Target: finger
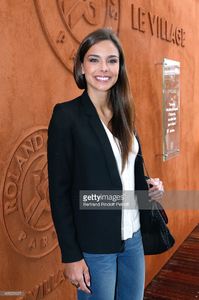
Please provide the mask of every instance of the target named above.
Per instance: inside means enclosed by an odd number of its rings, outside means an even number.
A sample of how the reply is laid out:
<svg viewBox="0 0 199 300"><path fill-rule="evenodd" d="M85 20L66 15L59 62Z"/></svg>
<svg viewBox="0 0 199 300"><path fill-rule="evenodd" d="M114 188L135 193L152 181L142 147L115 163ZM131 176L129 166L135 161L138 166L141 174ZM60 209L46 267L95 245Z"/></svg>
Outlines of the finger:
<svg viewBox="0 0 199 300"><path fill-rule="evenodd" d="M164 192L164 187L162 181L161 183L160 190Z"/></svg>
<svg viewBox="0 0 199 300"><path fill-rule="evenodd" d="M160 180L159 178L150 178L146 180L148 181L147 182L151 183L152 184L157 184L161 181Z"/></svg>
<svg viewBox="0 0 199 300"><path fill-rule="evenodd" d="M91 292L89 288L87 287L85 282L83 278L79 281L79 289L85 292L86 293L90 294Z"/></svg>
<svg viewBox="0 0 199 300"><path fill-rule="evenodd" d="M157 190L162 191L163 190L163 186L162 182L159 183L154 185L148 190L152 191L156 191Z"/></svg>
<svg viewBox="0 0 199 300"><path fill-rule="evenodd" d="M148 192L151 193L156 193L161 190L156 186L154 186L150 188Z"/></svg>
<svg viewBox="0 0 199 300"><path fill-rule="evenodd" d="M148 192L149 196L158 195L159 194L163 194L163 191L158 189L153 189L155 190L149 190Z"/></svg>
<svg viewBox="0 0 199 300"><path fill-rule="evenodd" d="M154 178L155 183L156 182L160 182L160 179L158 178Z"/></svg>
<svg viewBox="0 0 199 300"><path fill-rule="evenodd" d="M148 178L147 183L149 189L154 186L154 182L150 179L149 180Z"/></svg>
<svg viewBox="0 0 199 300"><path fill-rule="evenodd" d="M162 195L157 195L152 197L151 196L150 200L155 200L159 202L162 200Z"/></svg>
<svg viewBox="0 0 199 300"><path fill-rule="evenodd" d="M149 194L150 199L153 200L161 200L163 196L163 193L160 191L155 192L157 193L153 193Z"/></svg>
<svg viewBox="0 0 199 300"><path fill-rule="evenodd" d="M149 189L148 194L151 195L163 194L163 191L158 189L153 189L155 190L150 190Z"/></svg>
<svg viewBox="0 0 199 300"><path fill-rule="evenodd" d="M159 181L157 185L160 189L161 188L163 187L163 182L161 181Z"/></svg>
<svg viewBox="0 0 199 300"><path fill-rule="evenodd" d="M84 271L84 279L87 286L90 287L90 275L88 269Z"/></svg>
<svg viewBox="0 0 199 300"><path fill-rule="evenodd" d="M152 195L154 196L150 196L150 200L157 200L161 199L161 195Z"/></svg>

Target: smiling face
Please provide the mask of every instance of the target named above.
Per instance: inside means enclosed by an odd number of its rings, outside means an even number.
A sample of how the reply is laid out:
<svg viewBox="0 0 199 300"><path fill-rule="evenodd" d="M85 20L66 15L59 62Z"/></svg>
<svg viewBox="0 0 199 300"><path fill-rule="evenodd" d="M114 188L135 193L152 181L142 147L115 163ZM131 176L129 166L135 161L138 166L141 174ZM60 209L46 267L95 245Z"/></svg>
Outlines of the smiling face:
<svg viewBox="0 0 199 300"><path fill-rule="evenodd" d="M97 93L104 93L106 96L110 89L116 82L118 78L119 70L119 52L115 45L114 45L112 41L108 40L103 41L99 42L90 47L90 48L85 55L82 65L82 74L84 74L87 85L87 91L90 96L94 95Z"/></svg>

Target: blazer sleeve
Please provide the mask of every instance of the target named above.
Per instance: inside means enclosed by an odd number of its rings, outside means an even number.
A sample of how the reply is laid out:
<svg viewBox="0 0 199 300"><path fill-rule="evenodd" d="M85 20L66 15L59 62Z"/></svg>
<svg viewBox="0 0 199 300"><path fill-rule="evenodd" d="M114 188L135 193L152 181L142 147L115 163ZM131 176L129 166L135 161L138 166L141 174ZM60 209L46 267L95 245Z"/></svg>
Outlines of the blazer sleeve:
<svg viewBox="0 0 199 300"><path fill-rule="evenodd" d="M62 257L62 262L74 262L82 259L82 254L76 236L76 232L74 224L71 194L72 187L73 157L72 128L72 120L69 113L65 107L63 108L62 104L57 104L54 108L53 114L49 124L48 133L47 149L48 165L49 191L51 210L53 220L58 239Z"/></svg>
<svg viewBox="0 0 199 300"><path fill-rule="evenodd" d="M139 209L140 215L140 221L142 236L151 228L151 214L147 212L151 209L151 205L149 200L148 191L148 186L146 180L145 173L144 175L143 160L141 145L138 136L135 137L137 138L139 145L139 150L135 163L135 188L137 196Z"/></svg>
<svg viewBox="0 0 199 300"><path fill-rule="evenodd" d="M143 158L141 146L139 138L137 134L136 133L137 142L138 140L139 150L136 158L135 165L135 189L138 190L142 191L144 190L148 190L148 186L146 180L144 172L143 161L144 161Z"/></svg>

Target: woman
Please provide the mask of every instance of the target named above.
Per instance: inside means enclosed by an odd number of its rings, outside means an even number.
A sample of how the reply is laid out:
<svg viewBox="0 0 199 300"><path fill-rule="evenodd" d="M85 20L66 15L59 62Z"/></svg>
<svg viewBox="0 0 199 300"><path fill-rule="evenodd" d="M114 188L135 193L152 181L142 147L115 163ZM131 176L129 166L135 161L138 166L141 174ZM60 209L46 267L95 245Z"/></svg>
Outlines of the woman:
<svg viewBox="0 0 199 300"><path fill-rule="evenodd" d="M135 136L133 103L126 70L123 51L117 36L109 29L100 29L86 36L78 48L74 64L74 78L79 88L84 90L83 94L75 99L56 105L50 122L48 134L48 158L49 186L52 215L58 238L65 270L65 275L78 289L78 300L90 299L97 300L143 300L144 282L144 256L140 226L139 212L136 200L133 196L134 189L144 190L148 189L143 170L140 146ZM107 192L113 195L126 191L131 191L130 198L134 204L129 210L121 206L119 209L101 209L97 207L85 209L83 205L83 199L91 199L91 195L101 194ZM149 179L148 184L153 185L149 191L149 196L153 199L160 199L162 192L162 182L158 179Z"/></svg>

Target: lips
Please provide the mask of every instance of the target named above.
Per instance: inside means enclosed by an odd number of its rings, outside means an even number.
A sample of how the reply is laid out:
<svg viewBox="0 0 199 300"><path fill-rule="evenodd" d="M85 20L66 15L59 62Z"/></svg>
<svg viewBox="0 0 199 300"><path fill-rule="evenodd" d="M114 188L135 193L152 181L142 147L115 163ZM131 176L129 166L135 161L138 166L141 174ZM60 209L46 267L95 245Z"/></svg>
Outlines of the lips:
<svg viewBox="0 0 199 300"><path fill-rule="evenodd" d="M97 81L105 82L109 80L111 78L107 76L97 76L95 77Z"/></svg>

